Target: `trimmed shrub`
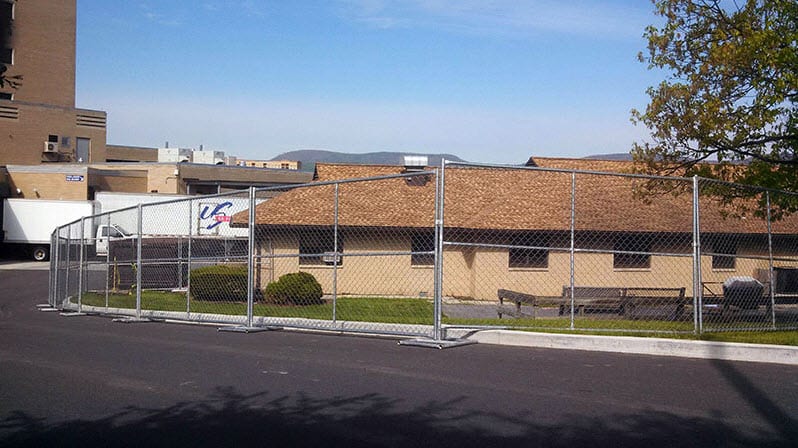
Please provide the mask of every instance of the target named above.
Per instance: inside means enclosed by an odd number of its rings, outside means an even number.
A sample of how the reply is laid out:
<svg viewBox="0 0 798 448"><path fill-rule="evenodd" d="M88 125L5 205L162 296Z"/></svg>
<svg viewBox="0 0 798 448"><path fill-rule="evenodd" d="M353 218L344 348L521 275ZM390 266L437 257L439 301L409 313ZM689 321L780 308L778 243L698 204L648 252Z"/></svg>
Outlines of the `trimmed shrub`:
<svg viewBox="0 0 798 448"><path fill-rule="evenodd" d="M191 288L191 295L195 300L214 301L247 301L247 266L237 265L215 265L192 270L190 274Z"/></svg>
<svg viewBox="0 0 798 448"><path fill-rule="evenodd" d="M283 275L275 282L269 283L264 291L264 299L268 302L278 304L309 305L322 304L322 288L320 284L313 275L305 272L298 272Z"/></svg>

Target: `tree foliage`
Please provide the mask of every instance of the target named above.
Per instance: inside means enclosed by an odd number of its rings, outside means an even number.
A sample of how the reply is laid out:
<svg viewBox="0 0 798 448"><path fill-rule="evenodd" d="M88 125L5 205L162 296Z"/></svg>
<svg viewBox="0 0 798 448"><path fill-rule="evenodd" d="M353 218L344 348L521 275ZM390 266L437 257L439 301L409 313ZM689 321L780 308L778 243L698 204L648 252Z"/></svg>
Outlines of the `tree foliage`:
<svg viewBox="0 0 798 448"><path fill-rule="evenodd" d="M698 175L732 181L794 191L798 190L798 62L798 2L793 0L653 0L656 14L663 19L661 26L649 25L644 34L648 41L648 53L639 55L640 62L647 62L650 69L657 69L668 73L667 79L647 91L651 100L644 112L632 110L633 122L646 125L651 131L651 142L634 144L632 155L650 172L661 174Z"/></svg>

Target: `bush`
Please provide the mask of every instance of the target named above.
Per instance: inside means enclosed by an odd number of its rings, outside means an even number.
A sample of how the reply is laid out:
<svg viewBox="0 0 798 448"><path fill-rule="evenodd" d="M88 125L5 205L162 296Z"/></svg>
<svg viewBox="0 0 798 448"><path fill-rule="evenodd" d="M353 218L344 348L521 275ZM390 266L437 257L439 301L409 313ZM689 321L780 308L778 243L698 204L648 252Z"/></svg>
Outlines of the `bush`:
<svg viewBox="0 0 798 448"><path fill-rule="evenodd" d="M308 305L322 304L322 287L312 274L304 272L284 274L275 282L269 283L264 291L264 297L267 302L279 304Z"/></svg>
<svg viewBox="0 0 798 448"><path fill-rule="evenodd" d="M191 295L195 300L216 301L247 301L247 266L235 265L215 265L192 270L190 275L191 289Z"/></svg>

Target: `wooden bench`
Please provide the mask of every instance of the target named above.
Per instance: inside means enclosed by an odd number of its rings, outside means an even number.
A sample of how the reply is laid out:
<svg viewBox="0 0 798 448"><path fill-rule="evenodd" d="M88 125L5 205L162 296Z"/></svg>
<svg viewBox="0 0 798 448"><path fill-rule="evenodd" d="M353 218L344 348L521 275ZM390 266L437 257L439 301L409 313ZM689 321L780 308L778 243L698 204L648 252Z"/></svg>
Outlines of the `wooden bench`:
<svg viewBox="0 0 798 448"><path fill-rule="evenodd" d="M677 319L682 316L687 299L685 297L685 288L607 287L575 286L573 292L573 302L576 314L595 313L606 312L629 316L634 316L635 310L640 307L652 307L673 306L675 310L669 315L669 319ZM562 299L559 309L559 314L563 315L570 311L571 305L571 287L566 285L562 291Z"/></svg>
<svg viewBox="0 0 798 448"><path fill-rule="evenodd" d="M536 317L537 305L537 296L505 289L498 289L497 294L499 302L497 309L498 318L501 319L503 314L507 313L511 313L516 317L522 316L521 309L522 304L531 305L533 308L533 316ZM515 310L508 310L504 305L505 300L515 303Z"/></svg>

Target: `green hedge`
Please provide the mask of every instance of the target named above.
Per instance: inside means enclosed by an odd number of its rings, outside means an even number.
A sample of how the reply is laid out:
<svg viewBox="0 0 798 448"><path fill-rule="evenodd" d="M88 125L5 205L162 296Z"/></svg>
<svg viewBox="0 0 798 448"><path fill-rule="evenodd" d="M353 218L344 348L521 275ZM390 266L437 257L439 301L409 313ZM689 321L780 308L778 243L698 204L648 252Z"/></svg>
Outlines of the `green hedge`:
<svg viewBox="0 0 798 448"><path fill-rule="evenodd" d="M215 265L192 270L190 275L191 289L191 295L195 300L214 301L247 301L247 266L237 265Z"/></svg>
<svg viewBox="0 0 798 448"><path fill-rule="evenodd" d="M284 274L275 282L269 283L264 291L264 300L269 303L281 304L304 305L309 305L322 304L322 287L312 274L304 272Z"/></svg>

